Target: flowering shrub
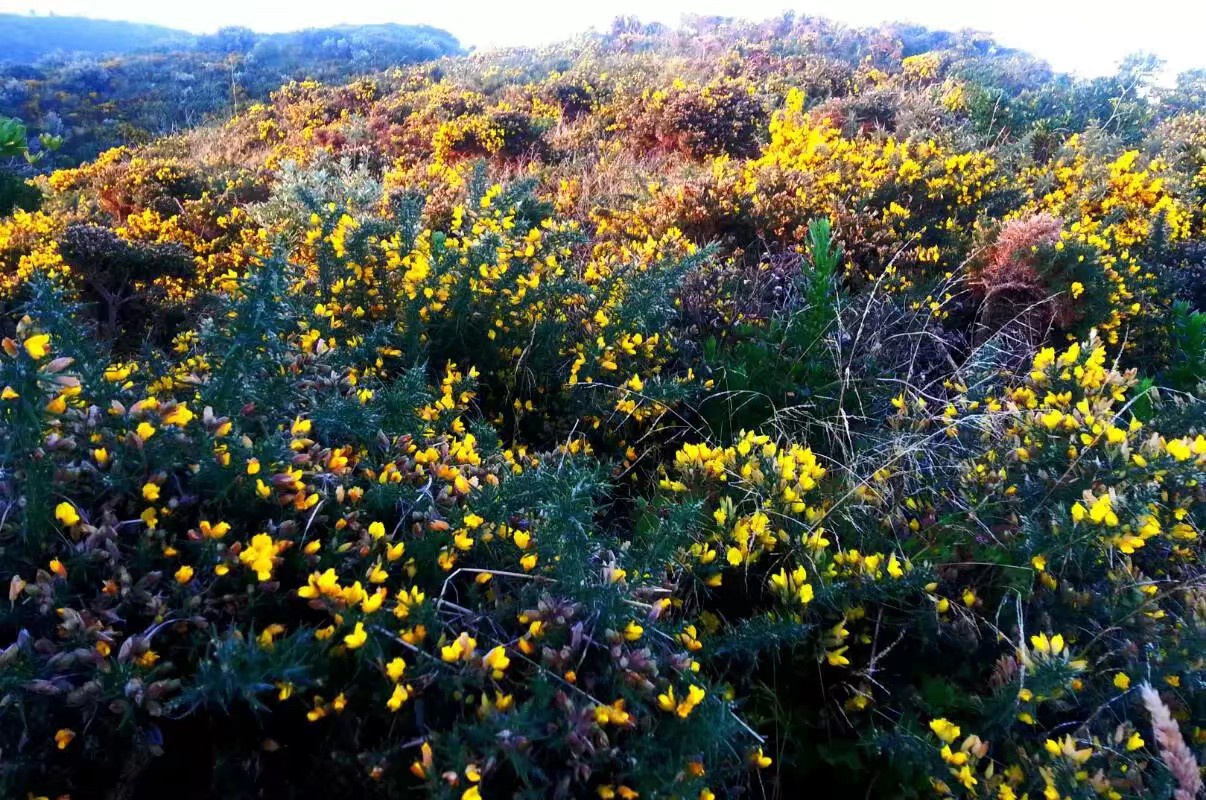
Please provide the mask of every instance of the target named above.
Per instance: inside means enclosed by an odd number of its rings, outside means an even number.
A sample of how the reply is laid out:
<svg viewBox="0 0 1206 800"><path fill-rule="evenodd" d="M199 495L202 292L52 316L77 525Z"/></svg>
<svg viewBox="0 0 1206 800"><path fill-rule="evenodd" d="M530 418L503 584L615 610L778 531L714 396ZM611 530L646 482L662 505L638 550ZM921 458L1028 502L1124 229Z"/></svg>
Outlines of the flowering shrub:
<svg viewBox="0 0 1206 800"><path fill-rule="evenodd" d="M1016 139L984 140L962 104L941 99L994 60L969 44L901 32L835 32L819 21L784 19L762 26L697 21L688 40L628 23L575 49L478 55L334 88L295 82L227 124L46 176L42 207L0 219L0 644L0 788L5 797L135 797L190 784L218 796L665 797L792 796L811 782L866 796L1002 798L1194 797L1206 738L1206 604L1202 569L1206 458L1199 315L1160 291L1162 275L1183 270L1204 233L1193 123L1162 123L1147 148L1099 129L1070 133L1043 158ZM844 124L828 99L893 100L893 130ZM807 97L791 80L802 60L825 73L833 98Z"/></svg>

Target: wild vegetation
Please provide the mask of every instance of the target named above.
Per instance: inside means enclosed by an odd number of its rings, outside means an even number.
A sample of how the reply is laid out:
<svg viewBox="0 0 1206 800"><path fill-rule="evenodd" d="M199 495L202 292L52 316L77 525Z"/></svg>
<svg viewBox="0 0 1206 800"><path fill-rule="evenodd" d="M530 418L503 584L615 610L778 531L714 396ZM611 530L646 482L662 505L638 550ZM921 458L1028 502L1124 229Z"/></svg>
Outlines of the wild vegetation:
<svg viewBox="0 0 1206 800"><path fill-rule="evenodd" d="M0 116L21 119L35 138L32 148L42 155L38 168L73 167L113 147L142 145L162 135L182 131L215 118L225 119L291 81L307 78L340 83L362 74L461 53L459 42L445 31L427 26L395 25L343 26L277 34L261 34L232 26L201 37L184 32L89 19L0 15ZM41 147L35 137L56 136L58 148Z"/></svg>
<svg viewBox="0 0 1206 800"><path fill-rule="evenodd" d="M674 31L620 19L611 31L550 48L470 55L366 76L342 85L295 81L231 119L36 178L41 203L0 220L0 582L0 793L7 797L515 797L795 797L812 785L844 797L1193 798L1200 794L1206 727L1205 495L1206 118L1199 75L1154 87L1151 60L1132 59L1112 78L1076 81L979 36L897 27L857 30L806 17L755 24L706 18Z"/></svg>

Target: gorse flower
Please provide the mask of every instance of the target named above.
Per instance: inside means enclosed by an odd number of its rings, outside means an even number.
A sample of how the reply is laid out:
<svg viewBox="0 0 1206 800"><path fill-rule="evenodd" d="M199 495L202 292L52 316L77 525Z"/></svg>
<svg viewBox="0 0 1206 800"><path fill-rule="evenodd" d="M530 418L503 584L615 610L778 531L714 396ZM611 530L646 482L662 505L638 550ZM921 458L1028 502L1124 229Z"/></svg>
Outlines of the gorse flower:
<svg viewBox="0 0 1206 800"><path fill-rule="evenodd" d="M357 622L352 633L349 634L344 637L344 644L351 650L357 649L364 645L368 638L366 630L362 622Z"/></svg>
<svg viewBox="0 0 1206 800"><path fill-rule="evenodd" d="M930 729L944 742L948 744L952 742L959 737L961 732L959 727L949 722L948 720L939 718L932 720L929 724Z"/></svg>
<svg viewBox="0 0 1206 800"><path fill-rule="evenodd" d="M702 702L706 695L705 689L692 684L687 690L686 696L681 699L676 698L673 686L669 687L666 692L658 695L658 703L660 708L665 711L672 712L679 717L684 719L689 716L696 707Z"/></svg>
<svg viewBox="0 0 1206 800"><path fill-rule="evenodd" d="M55 509L55 516L58 521L67 526L72 526L76 524L80 521L80 517L74 506L69 502L64 501L59 503Z"/></svg>
<svg viewBox="0 0 1206 800"><path fill-rule="evenodd" d="M258 581L271 581L276 558L278 551L278 544L267 534L260 533L254 536L245 548L240 551L239 560L255 571Z"/></svg>
<svg viewBox="0 0 1206 800"><path fill-rule="evenodd" d="M27 354L33 359L38 360L45 358L50 353L50 335L44 333L33 335L25 339L22 343Z"/></svg>

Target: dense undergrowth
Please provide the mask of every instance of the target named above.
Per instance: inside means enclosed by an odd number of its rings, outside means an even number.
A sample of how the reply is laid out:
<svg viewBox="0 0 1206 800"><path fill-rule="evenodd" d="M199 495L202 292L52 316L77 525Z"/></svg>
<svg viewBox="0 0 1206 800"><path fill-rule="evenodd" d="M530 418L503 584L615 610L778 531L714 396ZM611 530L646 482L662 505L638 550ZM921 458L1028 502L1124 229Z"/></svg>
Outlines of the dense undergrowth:
<svg viewBox="0 0 1206 800"><path fill-rule="evenodd" d="M294 83L235 119L41 178L42 205L0 221L0 581L0 791L10 797L361 797L796 797L804 786L874 797L1193 798L1206 737L1206 591L1201 564L1206 446L1202 400L1206 115L1181 92L1143 92L1140 65L1114 79L1080 84L982 40L900 28L860 31L790 17L760 26L712 21L678 33L621 23L609 34L551 49L470 56L330 87Z"/></svg>

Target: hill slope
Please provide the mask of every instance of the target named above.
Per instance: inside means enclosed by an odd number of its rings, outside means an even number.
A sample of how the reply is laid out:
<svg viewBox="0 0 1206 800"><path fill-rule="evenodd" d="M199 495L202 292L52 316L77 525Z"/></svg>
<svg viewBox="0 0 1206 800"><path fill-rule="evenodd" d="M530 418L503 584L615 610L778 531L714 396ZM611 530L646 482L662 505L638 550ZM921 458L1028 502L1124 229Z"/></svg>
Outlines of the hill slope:
<svg viewBox="0 0 1206 800"><path fill-rule="evenodd" d="M791 16L760 23L707 19L673 30L620 20L610 32L550 47L449 58L331 85L293 82L232 118L40 177L41 205L0 221L0 579L10 588L0 613L0 796L159 797L699 798L798 797L817 785L840 797L1185 799L1197 796L1206 730L1206 317L1206 113L1191 86L1160 94L1137 61L1112 78L1080 83L980 36L890 27L863 30Z"/></svg>

